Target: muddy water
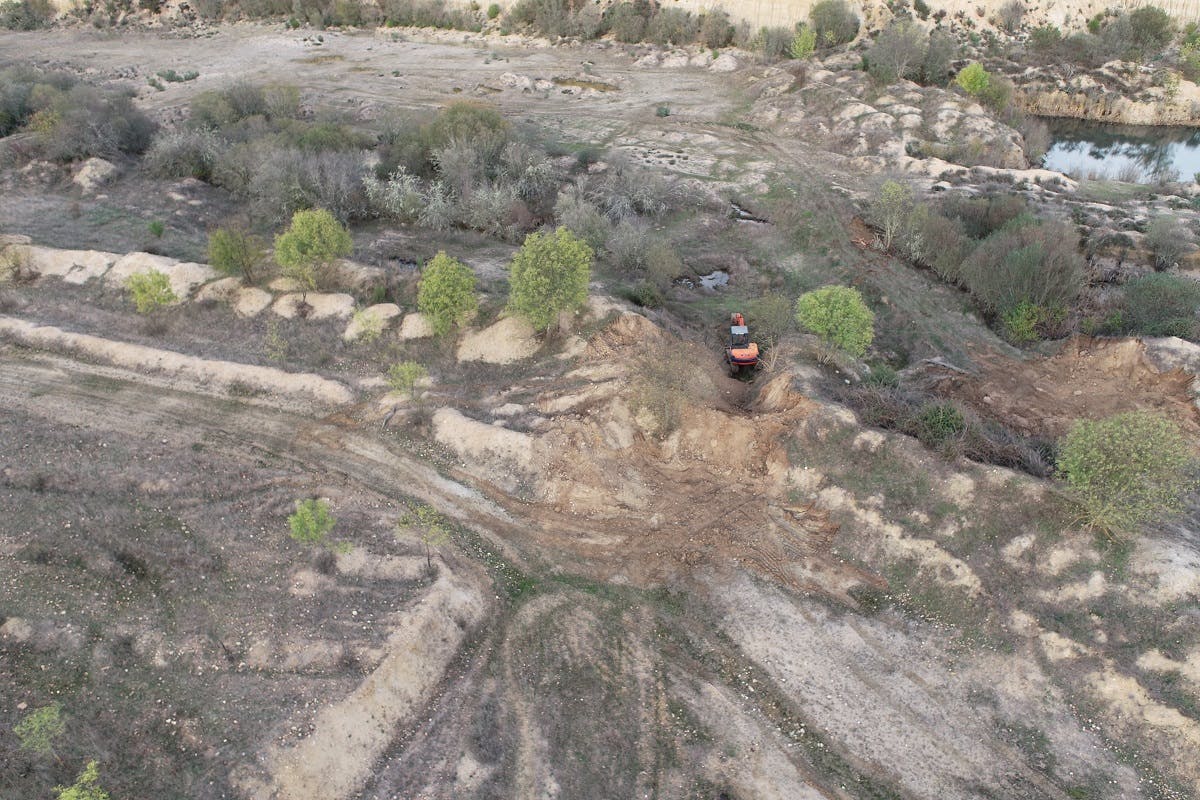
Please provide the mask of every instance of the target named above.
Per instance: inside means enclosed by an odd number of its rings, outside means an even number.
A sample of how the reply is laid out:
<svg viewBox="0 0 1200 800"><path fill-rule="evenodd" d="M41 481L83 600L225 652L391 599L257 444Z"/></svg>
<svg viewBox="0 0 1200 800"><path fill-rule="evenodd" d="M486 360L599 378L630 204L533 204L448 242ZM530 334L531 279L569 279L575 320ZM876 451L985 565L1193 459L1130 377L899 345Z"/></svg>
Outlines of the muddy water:
<svg viewBox="0 0 1200 800"><path fill-rule="evenodd" d="M1114 179L1140 183L1178 180L1191 181L1200 168L1200 129L1177 127L1142 127L1113 125L1082 121L1047 119L1054 142L1042 162L1046 168L1062 172L1077 178Z"/></svg>

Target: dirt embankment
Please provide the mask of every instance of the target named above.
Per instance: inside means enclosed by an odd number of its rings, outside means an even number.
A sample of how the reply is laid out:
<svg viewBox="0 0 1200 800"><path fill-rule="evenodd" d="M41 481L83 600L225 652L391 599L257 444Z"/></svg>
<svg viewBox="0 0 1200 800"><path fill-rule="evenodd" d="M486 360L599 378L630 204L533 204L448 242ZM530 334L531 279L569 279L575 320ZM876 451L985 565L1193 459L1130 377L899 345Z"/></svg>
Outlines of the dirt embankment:
<svg viewBox="0 0 1200 800"><path fill-rule="evenodd" d="M940 394L966 402L983 414L998 419L1024 434L1052 438L1063 435L1075 419L1096 419L1135 409L1154 412L1170 417L1192 435L1200 435L1200 416L1195 399L1195 374L1150 359L1145 343L1135 339L1094 339L1079 337L1066 342L1055 356L1019 360L997 355L978 356L978 373L962 373L928 365L926 375Z"/></svg>

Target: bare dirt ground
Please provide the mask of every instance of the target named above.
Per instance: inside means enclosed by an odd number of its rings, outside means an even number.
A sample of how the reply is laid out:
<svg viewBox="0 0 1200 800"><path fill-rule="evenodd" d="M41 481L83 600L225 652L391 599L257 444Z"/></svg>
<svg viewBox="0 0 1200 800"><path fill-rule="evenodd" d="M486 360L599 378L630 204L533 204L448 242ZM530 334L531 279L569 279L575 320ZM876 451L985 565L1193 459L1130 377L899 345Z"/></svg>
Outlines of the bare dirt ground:
<svg viewBox="0 0 1200 800"><path fill-rule="evenodd" d="M112 796L411 798L1182 798L1199 796L1197 689L1182 676L1200 651L1195 519L1126 548L1092 540L1046 483L1000 468L948 461L905 437L862 428L851 413L812 392L814 367L745 384L722 375L714 351L608 307L525 362L504 366L455 363L450 345L431 354L447 365L422 403L403 407L365 380L372 362L410 353L390 343L354 352L328 322L296 323L286 368L350 386L355 400L330 410L298 396L258 396L59 352L61 341L0 342L0 796L27 796L73 779L80 761L96 757ZM820 156L739 125L758 73L633 66L635 53L597 47L552 49L445 34L305 34L235 25L198 39L87 30L0 36L0 59L26 58L140 84L156 68L199 69L201 78L140 99L168 119L191 94L236 78L287 81L365 116L475 96L576 140L604 142L722 188L759 185L771 170L816 169ZM1132 385L1139 402L1177 407L1175 376L1152 380L1121 344L1020 363L965 311L957 294L865 249L841 267L874 295L889 327L904 319L934 351L978 365L1008 414L1051 421L1104 409ZM43 280L11 290L8 312L22 320L209 359L261 365L266 322L244 322L222 303L190 304L167 333L139 332L104 289ZM125 186L113 219L64 231L72 192L20 184L0 196L4 229L62 245L129 249L139 211L136 186ZM296 499L328 497L349 554L308 550L287 538L286 518ZM54 759L21 752L11 728L25 709L62 701L68 729ZM659 404L634 353L653 340L692 381L679 408ZM397 523L413 502L432 504L453 528L428 574L415 531ZM564 85L526 93L504 75L611 82L618 91L567 94ZM1071 374L1070 393L1045 404L1005 383L1038 386L1057 372ZM205 224L180 205L180 229L194 248ZM742 231L746 250L778 241ZM84 219L105 200L80 201Z"/></svg>
<svg viewBox="0 0 1200 800"><path fill-rule="evenodd" d="M978 359L979 373L974 376L932 366L930 370L937 392L966 401L982 413L1000 419L1022 433L1056 438L1064 434L1073 421L1081 418L1096 419L1127 411L1141 410L1159 413L1172 419L1194 435L1200 433L1200 414L1190 393L1194 376L1181 370L1161 371L1148 360L1143 344L1135 340L1104 340L1077 338L1064 343L1057 355L1019 360L994 356Z"/></svg>

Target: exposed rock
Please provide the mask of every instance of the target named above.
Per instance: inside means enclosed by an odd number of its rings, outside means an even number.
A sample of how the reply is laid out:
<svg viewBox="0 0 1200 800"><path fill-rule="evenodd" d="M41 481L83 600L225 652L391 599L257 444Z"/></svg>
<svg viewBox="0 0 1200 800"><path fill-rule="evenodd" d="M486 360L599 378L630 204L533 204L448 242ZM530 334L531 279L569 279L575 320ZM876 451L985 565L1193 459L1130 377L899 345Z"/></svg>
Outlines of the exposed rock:
<svg viewBox="0 0 1200 800"><path fill-rule="evenodd" d="M342 260L334 268L326 284L347 291L367 293L378 287L382 287L386 281L386 272L382 268L371 266L348 260Z"/></svg>
<svg viewBox="0 0 1200 800"><path fill-rule="evenodd" d="M378 320L381 330L387 325L388 321L402 314L400 307L395 304L389 303L384 303L371 306L353 315L343 334L343 339L347 341L357 340L364 332L370 324L369 319Z"/></svg>
<svg viewBox="0 0 1200 800"><path fill-rule="evenodd" d="M507 364L530 357L537 351L539 346L534 329L529 323L518 317L505 317L487 328L465 334L460 342L457 354L458 361L479 361L495 364Z"/></svg>
<svg viewBox="0 0 1200 800"><path fill-rule="evenodd" d="M81 284L91 279L103 276L120 257L116 254L98 251L66 250L36 246L28 246L23 248L30 269L42 276L56 276L69 283Z"/></svg>
<svg viewBox="0 0 1200 800"><path fill-rule="evenodd" d="M406 315L402 321L397 335L400 340L405 341L413 339L427 338L433 336L434 332L431 324L426 316L418 312L414 312Z"/></svg>
<svg viewBox="0 0 1200 800"><path fill-rule="evenodd" d="M271 293L255 287L246 287L238 291L233 301L234 312L243 317L255 317L269 306L275 298Z"/></svg>
<svg viewBox="0 0 1200 800"><path fill-rule="evenodd" d="M200 302L211 301L227 302L236 297L241 286L241 279L236 277L226 277L204 285L197 293L196 300Z"/></svg>
<svg viewBox="0 0 1200 800"><path fill-rule="evenodd" d="M167 257L141 252L134 252L118 259L105 275L105 280L113 285L124 286L130 276L157 270L167 275L172 290L180 300L187 299L197 287L218 277L218 273L207 265L189 262L179 262Z"/></svg>
<svg viewBox="0 0 1200 800"><path fill-rule="evenodd" d="M120 170L109 161L99 158L89 158L80 165L72 177L73 182L81 188L84 194L90 194L111 180Z"/></svg>
<svg viewBox="0 0 1200 800"><path fill-rule="evenodd" d="M713 72L722 73L732 72L738 69L739 64L736 58L728 53L722 53L709 65L708 69Z"/></svg>
<svg viewBox="0 0 1200 800"><path fill-rule="evenodd" d="M351 317L355 308L355 301L351 295L337 293L331 294L311 292L307 293L292 293L281 296L273 305L273 310L277 315L289 319L299 316L309 319L339 318L343 319ZM308 306L307 311L301 315L301 306L302 302Z"/></svg>

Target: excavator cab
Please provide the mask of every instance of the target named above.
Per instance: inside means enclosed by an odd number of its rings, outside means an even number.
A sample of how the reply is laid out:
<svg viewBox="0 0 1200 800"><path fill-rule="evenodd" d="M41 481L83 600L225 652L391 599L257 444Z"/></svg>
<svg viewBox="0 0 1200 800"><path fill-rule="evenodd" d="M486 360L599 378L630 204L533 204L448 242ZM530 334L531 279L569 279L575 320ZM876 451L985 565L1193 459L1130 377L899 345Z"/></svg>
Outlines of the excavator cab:
<svg viewBox="0 0 1200 800"><path fill-rule="evenodd" d="M758 345L750 340L750 334L743 315L739 313L731 314L730 342L726 349L726 359L732 375L737 376L743 368L757 368L759 364L759 352Z"/></svg>

